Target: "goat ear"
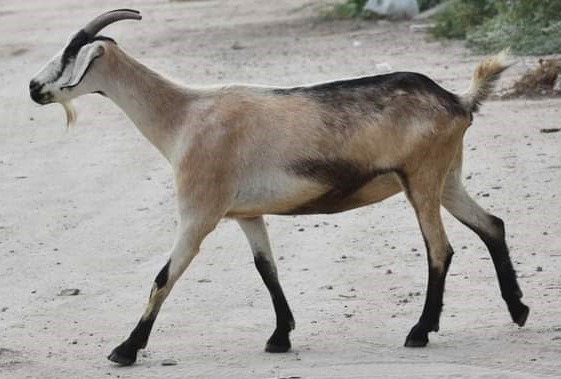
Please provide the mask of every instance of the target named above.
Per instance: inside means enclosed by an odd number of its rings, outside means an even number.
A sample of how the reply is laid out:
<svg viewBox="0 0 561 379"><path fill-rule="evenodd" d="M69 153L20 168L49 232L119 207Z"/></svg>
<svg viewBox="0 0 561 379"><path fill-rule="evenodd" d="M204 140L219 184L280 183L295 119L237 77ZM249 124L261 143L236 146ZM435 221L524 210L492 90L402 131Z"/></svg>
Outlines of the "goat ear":
<svg viewBox="0 0 561 379"><path fill-rule="evenodd" d="M80 83L87 72L95 60L103 55L105 51L104 47L101 44L95 43L83 46L79 51L75 59L72 67L70 73L69 78L66 83L61 89L77 87L76 86Z"/></svg>

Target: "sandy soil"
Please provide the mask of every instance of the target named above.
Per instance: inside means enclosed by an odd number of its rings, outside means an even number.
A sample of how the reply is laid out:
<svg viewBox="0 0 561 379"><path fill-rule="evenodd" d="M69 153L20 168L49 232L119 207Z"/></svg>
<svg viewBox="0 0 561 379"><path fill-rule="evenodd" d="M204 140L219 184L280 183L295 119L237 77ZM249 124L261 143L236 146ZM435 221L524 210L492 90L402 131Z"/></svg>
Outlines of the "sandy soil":
<svg viewBox="0 0 561 379"><path fill-rule="evenodd" d="M561 133L543 134L539 129L560 127L561 100L487 102L466 137L465 178L468 189L484 207L506 220L512 255L531 314L523 329L512 324L499 293L488 253L476 236L446 215L447 228L456 253L448 280L441 326L426 349L404 349L401 344L422 310L426 277L425 253L413 212L401 194L382 204L334 216L268 217L269 229L284 288L297 320L292 353L269 355L261 351L274 325L269 297L253 265L247 242L234 222L224 221L205 242L201 253L172 294L159 317L149 345L134 368L119 368L104 358L131 331L141 313L153 279L165 261L173 239L176 216L171 172L166 162L113 104L96 95L77 100L78 128L66 132L61 106L36 107L27 96L28 79L65 43L67 36L101 11L124 6L142 9L144 21L115 24L105 32L149 66L189 84L203 85L236 82L290 85L377 73L376 64L387 63L395 70L423 71L451 90L464 91L478 59L459 44L430 42L423 33L410 31L410 23L319 22L312 4L301 0L258 1L252 0L170 2L162 0L132 0L118 4L107 0L10 1L0 2L0 378L446 378L536 378L561 376L561 241L560 226L561 196ZM500 85L507 86L536 59L528 56L506 74ZM78 296L57 296L68 287L81 290ZM176 359L176 366L161 366L163 359Z"/></svg>

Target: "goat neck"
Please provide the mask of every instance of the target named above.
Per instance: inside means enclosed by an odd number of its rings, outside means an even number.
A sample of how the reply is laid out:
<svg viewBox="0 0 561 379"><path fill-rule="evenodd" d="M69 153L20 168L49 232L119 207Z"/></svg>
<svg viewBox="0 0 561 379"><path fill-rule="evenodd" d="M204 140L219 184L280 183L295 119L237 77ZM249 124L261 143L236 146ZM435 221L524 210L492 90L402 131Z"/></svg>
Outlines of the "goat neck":
<svg viewBox="0 0 561 379"><path fill-rule="evenodd" d="M188 107L194 96L190 92L158 74L128 55L116 46L107 45L104 63L99 71L104 88L100 90L128 115L140 131L172 164L175 159L181 126L186 119Z"/></svg>

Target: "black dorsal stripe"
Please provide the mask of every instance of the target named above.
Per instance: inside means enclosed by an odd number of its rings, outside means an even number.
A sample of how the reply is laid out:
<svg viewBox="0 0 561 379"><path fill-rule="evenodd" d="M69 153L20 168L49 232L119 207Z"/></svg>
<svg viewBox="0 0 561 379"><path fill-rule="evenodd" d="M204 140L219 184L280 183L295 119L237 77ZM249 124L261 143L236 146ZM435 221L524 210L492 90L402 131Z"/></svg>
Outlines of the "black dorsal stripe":
<svg viewBox="0 0 561 379"><path fill-rule="evenodd" d="M411 72L396 72L394 73L350 79L324 83L308 86L304 86L289 88L278 88L273 90L273 93L280 95L302 95L312 97L323 103L333 106L354 102L354 96L357 94L369 94L370 100L369 104L376 104L377 99L382 99L390 95L396 91L404 91L411 94L418 93L430 94L440 100L441 104L447 108L452 114L465 116L466 112L458 96L448 91L440 86L431 79L422 74Z"/></svg>

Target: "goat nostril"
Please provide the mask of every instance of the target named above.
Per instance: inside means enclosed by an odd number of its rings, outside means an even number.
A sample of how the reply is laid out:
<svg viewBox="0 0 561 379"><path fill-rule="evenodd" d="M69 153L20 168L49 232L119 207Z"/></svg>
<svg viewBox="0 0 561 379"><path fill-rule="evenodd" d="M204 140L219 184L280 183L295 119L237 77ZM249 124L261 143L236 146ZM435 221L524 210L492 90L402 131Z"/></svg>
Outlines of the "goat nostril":
<svg viewBox="0 0 561 379"><path fill-rule="evenodd" d="M38 82L32 80L29 85L29 89L32 94L34 92L39 93L44 86L45 85Z"/></svg>
<svg viewBox="0 0 561 379"><path fill-rule="evenodd" d="M41 83L34 80L31 80L29 84L30 95L32 99L36 102L40 104L44 104L47 97L48 97L47 94L40 93L44 86L44 83Z"/></svg>

